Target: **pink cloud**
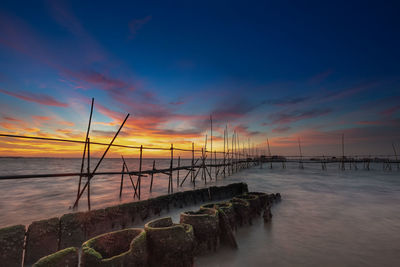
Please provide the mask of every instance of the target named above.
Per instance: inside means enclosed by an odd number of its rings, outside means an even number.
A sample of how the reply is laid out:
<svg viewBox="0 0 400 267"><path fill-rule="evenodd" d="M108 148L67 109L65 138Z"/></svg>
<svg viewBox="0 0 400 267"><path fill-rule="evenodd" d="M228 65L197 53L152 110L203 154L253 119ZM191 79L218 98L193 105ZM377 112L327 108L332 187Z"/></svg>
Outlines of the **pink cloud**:
<svg viewBox="0 0 400 267"><path fill-rule="evenodd" d="M77 79L77 82L83 82L89 85L89 87L99 87L104 90L112 90L117 91L122 89L131 90L135 89L133 85L120 79L114 78L108 75L92 70L87 71L77 72L68 71L64 72L74 79ZM74 88L82 88L86 89L88 87L81 84L79 84Z"/></svg>
<svg viewBox="0 0 400 267"><path fill-rule="evenodd" d="M28 92L24 92L16 93L1 89L0 88L0 92L29 102L32 102L44 105L62 107L68 107L68 104L56 100L52 97L47 95L41 94L36 94Z"/></svg>
<svg viewBox="0 0 400 267"><path fill-rule="evenodd" d="M390 117L394 115L396 112L400 110L400 105L395 105L397 106L394 106L390 108L386 109L381 112L382 115Z"/></svg>

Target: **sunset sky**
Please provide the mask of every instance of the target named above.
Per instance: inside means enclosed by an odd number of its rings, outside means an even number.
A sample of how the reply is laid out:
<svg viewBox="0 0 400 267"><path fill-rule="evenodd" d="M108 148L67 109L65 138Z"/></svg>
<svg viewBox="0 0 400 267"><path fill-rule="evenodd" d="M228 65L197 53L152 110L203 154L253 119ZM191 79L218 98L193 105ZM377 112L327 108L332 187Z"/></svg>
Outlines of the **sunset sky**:
<svg viewBox="0 0 400 267"><path fill-rule="evenodd" d="M299 137L306 155L339 155L341 151L341 134L345 136L346 154L393 154L392 142L400 149L400 1L161 1L13 1L3 0L0 4L0 133L52 137L84 140L89 115L91 98L95 97L95 109L90 137L92 141L109 142L127 113L131 115L116 143L121 144L169 147L172 142L176 147L190 148L192 140L199 149L210 129L209 116L214 116L214 148L221 150L223 145L223 130L227 124L231 137L233 129L237 132L241 143L250 143L264 149L268 137L272 154L297 155ZM45 156L72 157L81 155L82 145L29 141L0 137L0 156ZM136 151L113 148L110 156L133 155ZM145 156L164 156L161 152L146 152ZM93 148L99 153L104 147Z"/></svg>

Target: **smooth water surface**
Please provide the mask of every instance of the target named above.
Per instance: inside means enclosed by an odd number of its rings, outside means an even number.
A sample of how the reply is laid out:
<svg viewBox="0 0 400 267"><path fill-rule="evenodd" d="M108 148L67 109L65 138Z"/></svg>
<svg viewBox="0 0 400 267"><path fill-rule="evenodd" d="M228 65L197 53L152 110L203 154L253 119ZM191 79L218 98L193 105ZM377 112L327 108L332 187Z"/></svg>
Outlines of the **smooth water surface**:
<svg viewBox="0 0 400 267"><path fill-rule="evenodd" d="M306 165L306 170L300 170L293 165L284 170L276 168L270 170L254 168L246 171L243 176L252 191L273 192L280 192L283 200L272 208L273 217L271 223L265 224L261 219L256 221L252 226L238 229L237 236L239 250L222 249L215 254L199 258L195 266L400 266L400 171L384 172L376 164L373 171L356 170L339 171L337 166L332 166L326 171L321 171L320 165ZM234 176L231 180L239 180L240 174Z"/></svg>
<svg viewBox="0 0 400 267"><path fill-rule="evenodd" d="M218 185L241 181L247 182L251 191L278 192L282 193L282 201L274 206L272 222L266 224L260 219L254 221L253 225L239 228L236 234L239 247L238 251L221 247L217 253L197 258L194 265L198 266L400 266L400 174L394 165L393 172L384 172L381 165L375 164L370 172L363 169L340 171L337 164L328 166L328 171L322 171L319 164L306 164L304 170L299 169L297 164L287 164L286 169L275 163L272 170L265 164L263 169L256 167L239 172L223 180L218 180ZM71 211L67 208L73 203L77 188L77 176L64 178L45 178L25 180L0 181L0 227L17 223L28 224L32 221L61 215ZM11 174L66 172L75 172L80 169L80 159L0 159L0 175ZM92 208L106 207L121 202L132 201L132 189L126 176L123 197L119 201L120 176L97 176L91 186ZM149 193L149 177L144 177L142 183L143 187L142 192L143 198L151 197L167 193L168 177L164 175L157 175L154 179L153 193ZM116 159L107 159L100 170L121 170L121 161ZM169 167L169 160L157 160L157 168ZM128 165L137 171L137 159L128 159ZM80 205L81 210L87 209L86 194ZM152 160L145 160L143 169L151 168ZM188 190L194 187L186 182L184 187L178 190ZM179 217L179 211L171 214L176 222ZM174 178L174 188L176 191L176 172ZM199 180L198 186L204 186L204 182ZM181 179L187 172L183 171L180 175Z"/></svg>

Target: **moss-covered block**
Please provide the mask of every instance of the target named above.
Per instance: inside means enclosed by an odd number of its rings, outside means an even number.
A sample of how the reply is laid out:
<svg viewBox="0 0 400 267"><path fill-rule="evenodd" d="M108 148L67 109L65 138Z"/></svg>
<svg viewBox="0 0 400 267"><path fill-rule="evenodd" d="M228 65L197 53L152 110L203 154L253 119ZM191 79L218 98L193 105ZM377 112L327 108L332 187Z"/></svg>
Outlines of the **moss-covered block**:
<svg viewBox="0 0 400 267"><path fill-rule="evenodd" d="M215 251L219 246L219 224L218 211L214 209L201 209L197 211L188 211L180 213L180 223L190 224L193 228L196 241L195 251L195 255L202 255L209 251Z"/></svg>
<svg viewBox="0 0 400 267"><path fill-rule="evenodd" d="M64 214L60 219L60 244L59 249L62 249L70 247L80 247L82 243L86 240L85 231L85 221L88 213L83 212L74 213Z"/></svg>
<svg viewBox="0 0 400 267"><path fill-rule="evenodd" d="M82 267L93 266L112 267L117 266L147 266L147 240L146 233L143 229L131 228L121 230L100 235L89 240L82 245L81 264Z"/></svg>
<svg viewBox="0 0 400 267"><path fill-rule="evenodd" d="M58 251L59 240L60 222L59 218L52 218L46 220L36 221L29 225L27 233L26 242L25 258L24 259L25 265L30 265L34 263L39 259L44 256L51 254Z"/></svg>
<svg viewBox="0 0 400 267"><path fill-rule="evenodd" d="M221 243L222 243L229 246L233 248L237 248L238 247L236 239L234 235L233 230L230 224L229 218L221 208L217 208L219 217L219 230Z"/></svg>
<svg viewBox="0 0 400 267"><path fill-rule="evenodd" d="M137 206L138 206L140 202L130 202L132 203L128 203L109 207L105 209L105 216L107 221L111 226L111 227L108 232L112 230L118 230L126 228L133 224L138 214Z"/></svg>
<svg viewBox="0 0 400 267"><path fill-rule="evenodd" d="M201 206L200 208L203 209L213 209L222 210L227 217L230 225L232 229L236 229L237 224L236 222L236 218L235 211L231 202L227 201L226 202L222 202L207 204Z"/></svg>
<svg viewBox="0 0 400 267"><path fill-rule="evenodd" d="M105 209L100 209L96 210L93 210L86 213L86 217L84 221L85 231L85 239L88 239L98 235L101 234L112 231L112 227L111 223L108 219L106 214Z"/></svg>
<svg viewBox="0 0 400 267"><path fill-rule="evenodd" d="M33 266L34 267L78 267L78 263L79 259L78 254L78 249L74 247L70 247L65 249L64 249L50 255L43 257L36 262Z"/></svg>
<svg viewBox="0 0 400 267"><path fill-rule="evenodd" d="M145 230L147 234L148 241L149 259L148 263L150 267L162 266L169 267L167 266L182 267L191 267L193 263L194 235L192 226L187 224L173 224L171 217L162 218L151 221L145 225Z"/></svg>
<svg viewBox="0 0 400 267"><path fill-rule="evenodd" d="M196 204L195 197L195 195L193 191L185 191L183 192L183 196L185 203L185 205L191 205Z"/></svg>
<svg viewBox="0 0 400 267"><path fill-rule="evenodd" d="M258 197L258 198L260 209L261 211L269 202L269 195L265 193L259 192L249 192L246 194L251 195Z"/></svg>
<svg viewBox="0 0 400 267"><path fill-rule="evenodd" d="M240 199L245 201L249 203L250 205L250 216L255 217L255 216L260 214L262 209L260 201L258 195L252 195L245 193L246 194L238 195L233 199Z"/></svg>
<svg viewBox="0 0 400 267"><path fill-rule="evenodd" d="M185 202L184 196L183 192L177 192L171 195L172 199L172 201L173 207L178 208L183 208L184 205L186 205Z"/></svg>
<svg viewBox="0 0 400 267"><path fill-rule="evenodd" d="M233 199L229 201L232 203L235 213L236 220L236 225L242 226L243 225L248 223L251 224L252 222L251 210L249 202L246 201L241 199L237 199L233 198Z"/></svg>
<svg viewBox="0 0 400 267"><path fill-rule="evenodd" d="M25 225L16 225L0 229L0 260L1 266L14 267L14 266L21 267L22 263L22 257L23 249L25 234Z"/></svg>
<svg viewBox="0 0 400 267"><path fill-rule="evenodd" d="M161 216L160 215L163 210L169 210L169 196L167 195L163 195L149 200L149 205L152 211L153 215Z"/></svg>
<svg viewBox="0 0 400 267"><path fill-rule="evenodd" d="M148 200L144 200L142 201L136 202L136 211L142 221L146 220L151 214L150 209L151 211L151 205L150 207L151 202Z"/></svg>
<svg viewBox="0 0 400 267"><path fill-rule="evenodd" d="M193 190L194 200L194 204L197 204L205 201L204 196L201 190L199 189L195 189L197 190Z"/></svg>

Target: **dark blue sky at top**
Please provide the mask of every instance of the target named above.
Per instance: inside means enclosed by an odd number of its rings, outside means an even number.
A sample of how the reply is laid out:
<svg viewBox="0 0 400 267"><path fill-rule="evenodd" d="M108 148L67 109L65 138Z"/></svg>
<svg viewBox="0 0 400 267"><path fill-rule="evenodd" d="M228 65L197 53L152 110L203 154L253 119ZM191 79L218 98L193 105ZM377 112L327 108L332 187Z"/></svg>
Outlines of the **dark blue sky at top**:
<svg viewBox="0 0 400 267"><path fill-rule="evenodd" d="M215 114L217 124L229 123L244 135L261 142L267 134L276 138L276 144L284 146L291 143L294 136L346 132L357 135L360 129L366 133L365 140L375 140L379 131L388 132L382 136L396 142L400 137L392 132L399 129L400 72L399 1L393 1L117 1L3 1L0 5L0 101L5 104L26 102L27 106L1 110L1 117L22 116L29 108L41 116L52 114L79 124L71 111L87 103L87 99L93 96L104 106L115 112L130 112L154 122L150 127L160 130L191 131L201 133L207 129L202 121L206 115ZM17 96L27 92L34 98L41 94L67 104L67 108L30 101ZM105 121L116 120L108 112L102 112L99 118ZM140 106L147 103L157 105L150 108Z"/></svg>

